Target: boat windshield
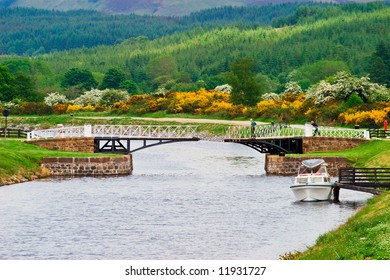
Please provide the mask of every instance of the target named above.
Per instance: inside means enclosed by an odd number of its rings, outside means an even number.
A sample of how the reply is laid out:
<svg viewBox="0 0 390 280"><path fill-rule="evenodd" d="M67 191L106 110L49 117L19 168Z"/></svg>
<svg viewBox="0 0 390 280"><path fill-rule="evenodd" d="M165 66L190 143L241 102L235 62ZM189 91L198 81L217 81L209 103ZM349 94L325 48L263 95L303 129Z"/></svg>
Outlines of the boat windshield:
<svg viewBox="0 0 390 280"><path fill-rule="evenodd" d="M301 166L299 170L299 174L315 174L315 173L319 174L323 174L327 173L327 169L325 164L321 164L323 165L316 166L312 168L310 168L304 165Z"/></svg>

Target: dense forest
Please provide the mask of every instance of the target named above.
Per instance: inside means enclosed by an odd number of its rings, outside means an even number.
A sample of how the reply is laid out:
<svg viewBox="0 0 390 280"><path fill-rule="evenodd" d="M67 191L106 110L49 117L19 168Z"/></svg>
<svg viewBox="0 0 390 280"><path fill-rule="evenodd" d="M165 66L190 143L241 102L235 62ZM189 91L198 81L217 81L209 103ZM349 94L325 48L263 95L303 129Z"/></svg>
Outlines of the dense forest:
<svg viewBox="0 0 390 280"><path fill-rule="evenodd" d="M216 8L195 13L182 17L166 17L131 15L110 15L92 11L79 10L66 12L19 8L9 9L0 7L0 54L13 54L31 56L51 52L77 48L87 48L102 45L111 45L119 43L127 39L144 36L151 40L176 33L197 28L208 30L214 28L238 25L242 26L266 26L271 24L273 20L291 15L304 4L290 3L289 4L271 5L235 8L231 7ZM325 4L309 3L308 6L325 6Z"/></svg>
<svg viewBox="0 0 390 280"><path fill-rule="evenodd" d="M325 77L341 70L347 70L357 75L366 75L369 71L373 54L381 43L390 41L390 9L385 7L367 12L342 12L338 15L323 19L311 21L307 18L296 25L279 28L249 27L226 27L209 30L198 28L152 40L142 37L127 40L113 47L99 47L61 52L40 56L33 60L45 63L58 78L71 68L75 67L91 70L99 81L109 68L116 67L125 73L128 79L138 84L141 92L149 92L161 87L169 89L175 86L182 90L188 85L203 81L205 88L212 88L226 82L224 74L229 71L230 64L240 57L249 57L255 60L255 71L271 86L268 90L275 91L272 85L285 83L288 79L297 81L305 88Z"/></svg>
<svg viewBox="0 0 390 280"><path fill-rule="evenodd" d="M335 3L356 2L369 2L377 0L179 0L130 0L66 0L68 1L58 0L45 1L39 0L0 0L0 7L29 7L48 10L57 10L66 11L79 9L90 10L94 10L106 13L129 14L131 13L143 15L176 16L188 15L193 12L226 6L251 6L269 4L277 4L289 2L331 2Z"/></svg>

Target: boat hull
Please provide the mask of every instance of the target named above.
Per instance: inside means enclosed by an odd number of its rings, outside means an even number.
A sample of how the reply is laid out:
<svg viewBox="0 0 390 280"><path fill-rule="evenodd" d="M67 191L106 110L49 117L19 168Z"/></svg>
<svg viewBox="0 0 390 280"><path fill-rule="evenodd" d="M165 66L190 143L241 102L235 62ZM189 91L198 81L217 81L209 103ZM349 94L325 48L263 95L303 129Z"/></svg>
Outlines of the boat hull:
<svg viewBox="0 0 390 280"><path fill-rule="evenodd" d="M332 196L333 184L331 183L324 183L322 184L312 184L298 185L294 185L290 187L294 194L294 195L298 201L312 202L313 201L323 201L330 200Z"/></svg>

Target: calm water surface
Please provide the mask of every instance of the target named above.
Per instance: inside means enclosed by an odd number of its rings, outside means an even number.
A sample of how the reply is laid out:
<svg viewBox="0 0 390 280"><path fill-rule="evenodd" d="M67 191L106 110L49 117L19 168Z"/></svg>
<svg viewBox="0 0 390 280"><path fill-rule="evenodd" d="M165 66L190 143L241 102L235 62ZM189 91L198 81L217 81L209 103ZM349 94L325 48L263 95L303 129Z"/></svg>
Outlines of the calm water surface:
<svg viewBox="0 0 390 280"><path fill-rule="evenodd" d="M290 187L293 177L264 176L264 155L244 146L237 144L210 142L198 142L163 145L139 151L133 154L134 171L132 176L109 178L53 179L35 181L0 188L0 259L277 259L286 252L303 249L314 244L317 237L343 223L361 207L371 195L342 189L340 205L327 202L309 203L295 202Z"/></svg>

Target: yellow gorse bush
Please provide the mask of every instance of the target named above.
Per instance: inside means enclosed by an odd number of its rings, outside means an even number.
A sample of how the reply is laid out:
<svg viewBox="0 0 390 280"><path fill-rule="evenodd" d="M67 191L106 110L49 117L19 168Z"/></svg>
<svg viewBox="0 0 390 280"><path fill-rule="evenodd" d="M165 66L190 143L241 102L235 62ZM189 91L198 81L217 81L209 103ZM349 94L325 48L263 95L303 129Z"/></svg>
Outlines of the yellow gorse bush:
<svg viewBox="0 0 390 280"><path fill-rule="evenodd" d="M374 123L377 125L381 125L386 118L386 114L390 111L390 107L388 107L381 110L371 110L367 111L349 112L351 113L346 112L339 115L340 120L344 122L346 124L351 124L368 125Z"/></svg>

